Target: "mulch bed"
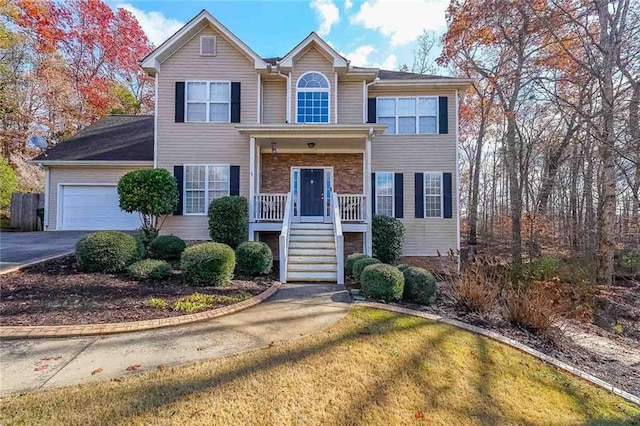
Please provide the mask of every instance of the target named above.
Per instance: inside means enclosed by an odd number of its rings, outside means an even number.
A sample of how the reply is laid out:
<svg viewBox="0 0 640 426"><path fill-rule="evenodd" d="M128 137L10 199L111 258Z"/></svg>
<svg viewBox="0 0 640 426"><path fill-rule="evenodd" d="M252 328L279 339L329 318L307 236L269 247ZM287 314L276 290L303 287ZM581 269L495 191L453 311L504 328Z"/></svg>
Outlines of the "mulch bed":
<svg viewBox="0 0 640 426"><path fill-rule="evenodd" d="M184 315L170 309L155 309L148 306L149 298L159 298L165 300L170 306L180 297L197 293L234 296L244 292L256 295L264 291L274 283L275 277L268 277L253 279L238 277L229 285L224 287L193 287L182 283L180 274L176 271L168 280L161 282L141 282L129 279L125 274L113 274L83 273L78 271L74 254L9 274L0 276L0 324L4 326L13 325L27 326L54 325L71 325L124 322L164 318ZM219 308L225 304L216 304L211 309Z"/></svg>
<svg viewBox="0 0 640 426"><path fill-rule="evenodd" d="M438 282L439 296L433 304L427 306L403 301L390 304L458 320L494 331L518 341L600 378L630 393L640 396L640 363L629 365L623 354L618 357L605 357L573 342L566 332L559 328L550 336L543 337L513 326L498 315L483 317L466 313L458 307L449 293L448 282ZM609 331L591 324L582 323L574 320L570 321L571 326L579 328L581 332L605 337L626 347L636 347L640 352L640 322L632 320L640 317L640 285L633 288L613 286L609 290L608 299L619 304L624 304L628 310L625 317L619 317L619 322L625 324L625 337L618 336ZM349 281L346 288L354 288L354 281Z"/></svg>

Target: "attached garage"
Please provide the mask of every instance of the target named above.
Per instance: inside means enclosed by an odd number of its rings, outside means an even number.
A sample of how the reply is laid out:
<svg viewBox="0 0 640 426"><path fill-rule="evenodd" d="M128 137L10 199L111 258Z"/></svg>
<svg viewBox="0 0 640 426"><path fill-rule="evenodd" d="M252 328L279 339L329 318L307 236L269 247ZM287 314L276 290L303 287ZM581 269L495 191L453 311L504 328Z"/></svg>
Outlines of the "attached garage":
<svg viewBox="0 0 640 426"><path fill-rule="evenodd" d="M59 215L57 229L62 230L133 230L140 227L140 220L137 214L130 214L120 210L117 189L116 185L60 185L58 196L59 203L58 208Z"/></svg>

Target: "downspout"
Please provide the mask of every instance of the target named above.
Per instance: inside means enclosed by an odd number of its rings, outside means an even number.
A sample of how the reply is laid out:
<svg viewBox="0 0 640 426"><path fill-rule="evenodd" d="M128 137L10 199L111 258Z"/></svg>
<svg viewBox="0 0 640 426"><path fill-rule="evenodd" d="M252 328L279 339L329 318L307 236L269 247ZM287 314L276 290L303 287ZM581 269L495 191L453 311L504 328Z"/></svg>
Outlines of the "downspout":
<svg viewBox="0 0 640 426"><path fill-rule="evenodd" d="M286 80L286 123L290 123L291 112L290 103L290 73L289 76L282 74L280 70L280 65L278 61L276 64L276 75ZM270 64L268 67L268 69L271 74L273 68Z"/></svg>

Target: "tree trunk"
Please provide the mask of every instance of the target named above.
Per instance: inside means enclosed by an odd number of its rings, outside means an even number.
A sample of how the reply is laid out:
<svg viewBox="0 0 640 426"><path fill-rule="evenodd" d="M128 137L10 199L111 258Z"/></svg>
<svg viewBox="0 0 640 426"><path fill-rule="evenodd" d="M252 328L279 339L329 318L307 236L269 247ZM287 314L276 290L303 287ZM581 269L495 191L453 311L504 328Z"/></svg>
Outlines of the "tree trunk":
<svg viewBox="0 0 640 426"><path fill-rule="evenodd" d="M482 156L483 142L487 118L483 106L478 136L476 142L476 148L474 161L471 166L473 170L471 190L471 200L469 208L469 222L470 226L469 243L471 245L476 245L477 243L478 202L479 196L480 170ZM482 107L484 102L481 102Z"/></svg>

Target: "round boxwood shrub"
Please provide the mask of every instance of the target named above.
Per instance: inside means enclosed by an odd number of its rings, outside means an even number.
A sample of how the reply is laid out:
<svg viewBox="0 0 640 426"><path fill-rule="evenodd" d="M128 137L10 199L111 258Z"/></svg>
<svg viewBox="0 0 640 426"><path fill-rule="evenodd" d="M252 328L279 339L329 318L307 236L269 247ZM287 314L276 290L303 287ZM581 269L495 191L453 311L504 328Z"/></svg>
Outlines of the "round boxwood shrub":
<svg viewBox="0 0 640 426"><path fill-rule="evenodd" d="M345 267L345 273L349 276L353 276L353 267L355 263L359 260L366 258L370 258L371 257L367 255L362 253L355 253L348 255L346 259L344 269Z"/></svg>
<svg viewBox="0 0 640 426"><path fill-rule="evenodd" d="M172 271L171 265L164 260L148 259L144 259L134 263L128 267L128 272L130 277L136 280L158 280L158 281L166 279L171 275Z"/></svg>
<svg viewBox="0 0 640 426"><path fill-rule="evenodd" d="M355 262L352 269L354 278L357 283L361 283L361 275L364 269L368 266L373 264L377 264L381 263L380 260L373 258L369 257L365 257Z"/></svg>
<svg viewBox="0 0 640 426"><path fill-rule="evenodd" d="M404 278L402 273L396 268L390 265L382 264L373 264L365 267L361 275L362 291L366 296L375 300L382 300L387 301L398 300L402 298L404 286Z"/></svg>
<svg viewBox="0 0 640 426"><path fill-rule="evenodd" d="M78 264L80 270L90 272L103 272L110 273L123 271L130 265L139 259L139 255L138 246L134 237L119 231L100 231L88 235L79 240L76 245L76 257Z"/></svg>
<svg viewBox="0 0 640 426"><path fill-rule="evenodd" d="M267 244L263 242L242 242L236 251L237 267L239 272L245 275L254 277L255 276L268 274L271 270L273 265L273 255L271 250Z"/></svg>
<svg viewBox="0 0 640 426"><path fill-rule="evenodd" d="M423 268L413 267L409 266L402 271L404 278L404 291L403 295L405 299L423 304L428 304L434 301L437 293L437 289L435 276L431 273Z"/></svg>
<svg viewBox="0 0 640 426"><path fill-rule="evenodd" d="M228 196L215 199L210 203L208 215L209 227L209 232L212 240L221 243L226 244L235 249L245 240L248 232L248 208L246 198L238 196Z"/></svg>
<svg viewBox="0 0 640 426"><path fill-rule="evenodd" d="M232 279L235 266L235 253L228 245L220 243L209 242L192 246L186 249L183 253L181 259L181 267L184 281L189 284L200 286L214 286L225 285Z"/></svg>
<svg viewBox="0 0 640 426"><path fill-rule="evenodd" d="M373 215L372 222L372 234L373 256L385 263L391 264L397 261L401 257L404 241L404 236L405 230L404 226L398 219L386 216L378 215Z"/></svg>
<svg viewBox="0 0 640 426"><path fill-rule="evenodd" d="M172 235L162 235L164 236L159 236L152 241L149 246L149 251L152 258L171 261L180 259L182 254L186 248L186 243L179 237Z"/></svg>
<svg viewBox="0 0 640 426"><path fill-rule="evenodd" d="M400 264L396 265L397 270L398 268L401 272L405 272L403 271L411 266L407 264L406 264Z"/></svg>

